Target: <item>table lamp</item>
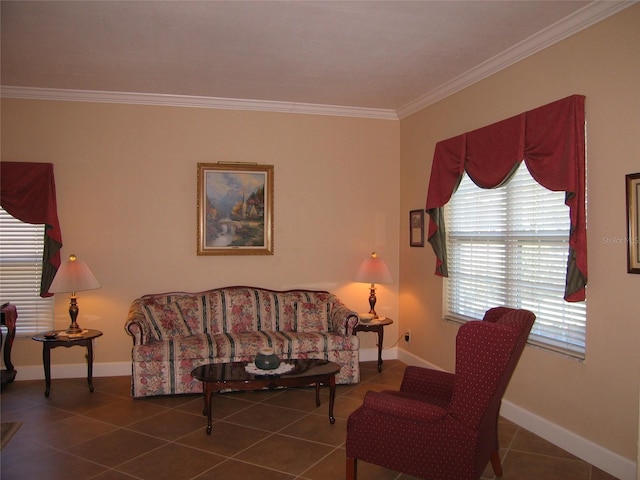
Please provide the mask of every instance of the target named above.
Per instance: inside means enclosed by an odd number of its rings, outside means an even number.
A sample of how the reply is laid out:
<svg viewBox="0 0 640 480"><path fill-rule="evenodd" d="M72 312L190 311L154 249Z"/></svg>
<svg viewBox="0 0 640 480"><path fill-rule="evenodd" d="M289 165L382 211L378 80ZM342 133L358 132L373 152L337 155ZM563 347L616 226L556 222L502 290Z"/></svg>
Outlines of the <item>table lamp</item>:
<svg viewBox="0 0 640 480"><path fill-rule="evenodd" d="M78 315L77 297L76 292L97 289L101 286L85 262L79 259L72 253L68 260L62 263L59 268L49 289L49 293L60 293L71 292L69 312L71 319L71 323L66 333L72 334L81 332L82 330L78 325L76 320Z"/></svg>
<svg viewBox="0 0 640 480"><path fill-rule="evenodd" d="M354 278L355 281L370 284L370 292L369 301L370 309L369 313L373 315L375 319L379 317L375 311L376 297L375 284L390 284L395 283L385 261L380 258L376 252L372 252L370 256L362 262Z"/></svg>

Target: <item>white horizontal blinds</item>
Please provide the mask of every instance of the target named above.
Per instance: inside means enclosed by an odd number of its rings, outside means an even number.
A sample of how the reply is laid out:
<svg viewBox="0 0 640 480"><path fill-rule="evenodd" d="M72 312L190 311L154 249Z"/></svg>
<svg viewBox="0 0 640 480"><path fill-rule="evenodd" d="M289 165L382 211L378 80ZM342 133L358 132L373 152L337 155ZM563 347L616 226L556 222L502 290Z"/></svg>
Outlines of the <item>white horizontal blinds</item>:
<svg viewBox="0 0 640 480"><path fill-rule="evenodd" d="M44 225L36 225L25 223L13 217L0 207L0 303L10 302L16 306L18 314L16 326L16 335L24 336L53 328L53 297L43 298L39 296L42 268L42 260L44 244Z"/></svg>
<svg viewBox="0 0 640 480"><path fill-rule="evenodd" d="M458 189L445 208L446 215L449 273L445 293L448 315L481 319L488 308L501 305L532 310L537 316L529 341L579 357L585 356L586 302L565 302L564 296L570 222L568 208L564 203L565 193L547 190L532 179L523 161L513 178L505 186L494 189L480 189L465 175Z"/></svg>

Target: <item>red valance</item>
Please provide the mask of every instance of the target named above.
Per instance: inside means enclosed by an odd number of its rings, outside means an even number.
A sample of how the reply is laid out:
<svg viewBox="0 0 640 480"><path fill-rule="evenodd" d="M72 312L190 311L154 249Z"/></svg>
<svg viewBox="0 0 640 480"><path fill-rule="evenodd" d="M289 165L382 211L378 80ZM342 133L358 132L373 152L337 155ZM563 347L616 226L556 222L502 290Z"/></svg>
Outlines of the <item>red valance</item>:
<svg viewBox="0 0 640 480"><path fill-rule="evenodd" d="M21 221L32 224L45 224L43 267L40 293L42 297L52 296L47 292L61 262L60 257L60 249L62 245L62 237L58 219L53 164L48 163L6 162L2 161L0 165L0 205L10 214Z"/></svg>
<svg viewBox="0 0 640 480"><path fill-rule="evenodd" d="M436 143L427 197L426 210L429 215L428 239L437 256L436 275L447 276L445 227L441 208L450 200L465 171L480 188L493 188L507 182L523 159L535 181L552 191L566 191L566 204L570 210L571 227L565 297L566 301L581 301L585 299L585 289L587 281L587 256L585 190L585 96L573 95L566 98L479 129Z"/></svg>

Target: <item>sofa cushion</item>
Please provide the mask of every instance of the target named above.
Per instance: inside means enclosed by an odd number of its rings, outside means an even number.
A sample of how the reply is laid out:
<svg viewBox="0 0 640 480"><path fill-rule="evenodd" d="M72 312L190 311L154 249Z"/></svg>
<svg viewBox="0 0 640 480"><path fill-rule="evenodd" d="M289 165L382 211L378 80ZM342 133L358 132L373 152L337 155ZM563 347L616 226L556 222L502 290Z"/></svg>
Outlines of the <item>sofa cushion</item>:
<svg viewBox="0 0 640 480"><path fill-rule="evenodd" d="M153 302L149 303L145 303L143 312L146 318L152 326L152 336L157 340L165 339L182 336L187 336L191 334L180 309L176 303L160 304Z"/></svg>
<svg viewBox="0 0 640 480"><path fill-rule="evenodd" d="M328 332L328 303L310 302L297 302L294 309L295 315L296 331L308 333L309 332Z"/></svg>
<svg viewBox="0 0 640 480"><path fill-rule="evenodd" d="M237 333L254 331L259 330L255 295L253 294L252 289L244 288L233 288L231 289L224 289L210 292L208 300L209 304L209 316L210 326L209 333L213 334L231 332Z"/></svg>
<svg viewBox="0 0 640 480"><path fill-rule="evenodd" d="M184 321L188 328L191 335L206 333L204 329L204 319L203 310L204 312L205 299L204 295L184 295L186 296L176 297L175 301L183 317Z"/></svg>

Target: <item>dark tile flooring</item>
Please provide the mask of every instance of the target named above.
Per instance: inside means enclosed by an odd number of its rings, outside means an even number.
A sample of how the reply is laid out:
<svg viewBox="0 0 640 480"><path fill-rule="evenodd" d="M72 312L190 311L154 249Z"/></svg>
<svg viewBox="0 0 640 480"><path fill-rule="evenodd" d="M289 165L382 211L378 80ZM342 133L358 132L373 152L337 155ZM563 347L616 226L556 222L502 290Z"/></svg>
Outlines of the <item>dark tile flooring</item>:
<svg viewBox="0 0 640 480"><path fill-rule="evenodd" d="M5 388L0 396L0 414L3 422L19 421L23 424L0 453L0 477L4 480L26 479L123 480L141 479L204 480L283 480L287 479L332 480L345 478L345 450L346 420L349 414L360 405L367 390L398 389L405 365L398 361L386 361L382 373L378 373L374 362L362 363L362 382L354 386L338 386L335 409L336 423L330 426L328 419L328 395L323 387L322 405L316 409L313 389L307 388L269 391L216 394L213 400L214 425L211 436L205 435L206 419L202 414L203 401L200 395L131 399L129 391L129 377L110 377L94 378L95 391L90 394L85 379L53 379L50 397L44 397L44 381L17 381ZM501 420L501 440L505 480L612 480L612 477L510 422ZM411 480L411 477L360 461L358 477L362 480ZM482 479L494 479L489 466Z"/></svg>

